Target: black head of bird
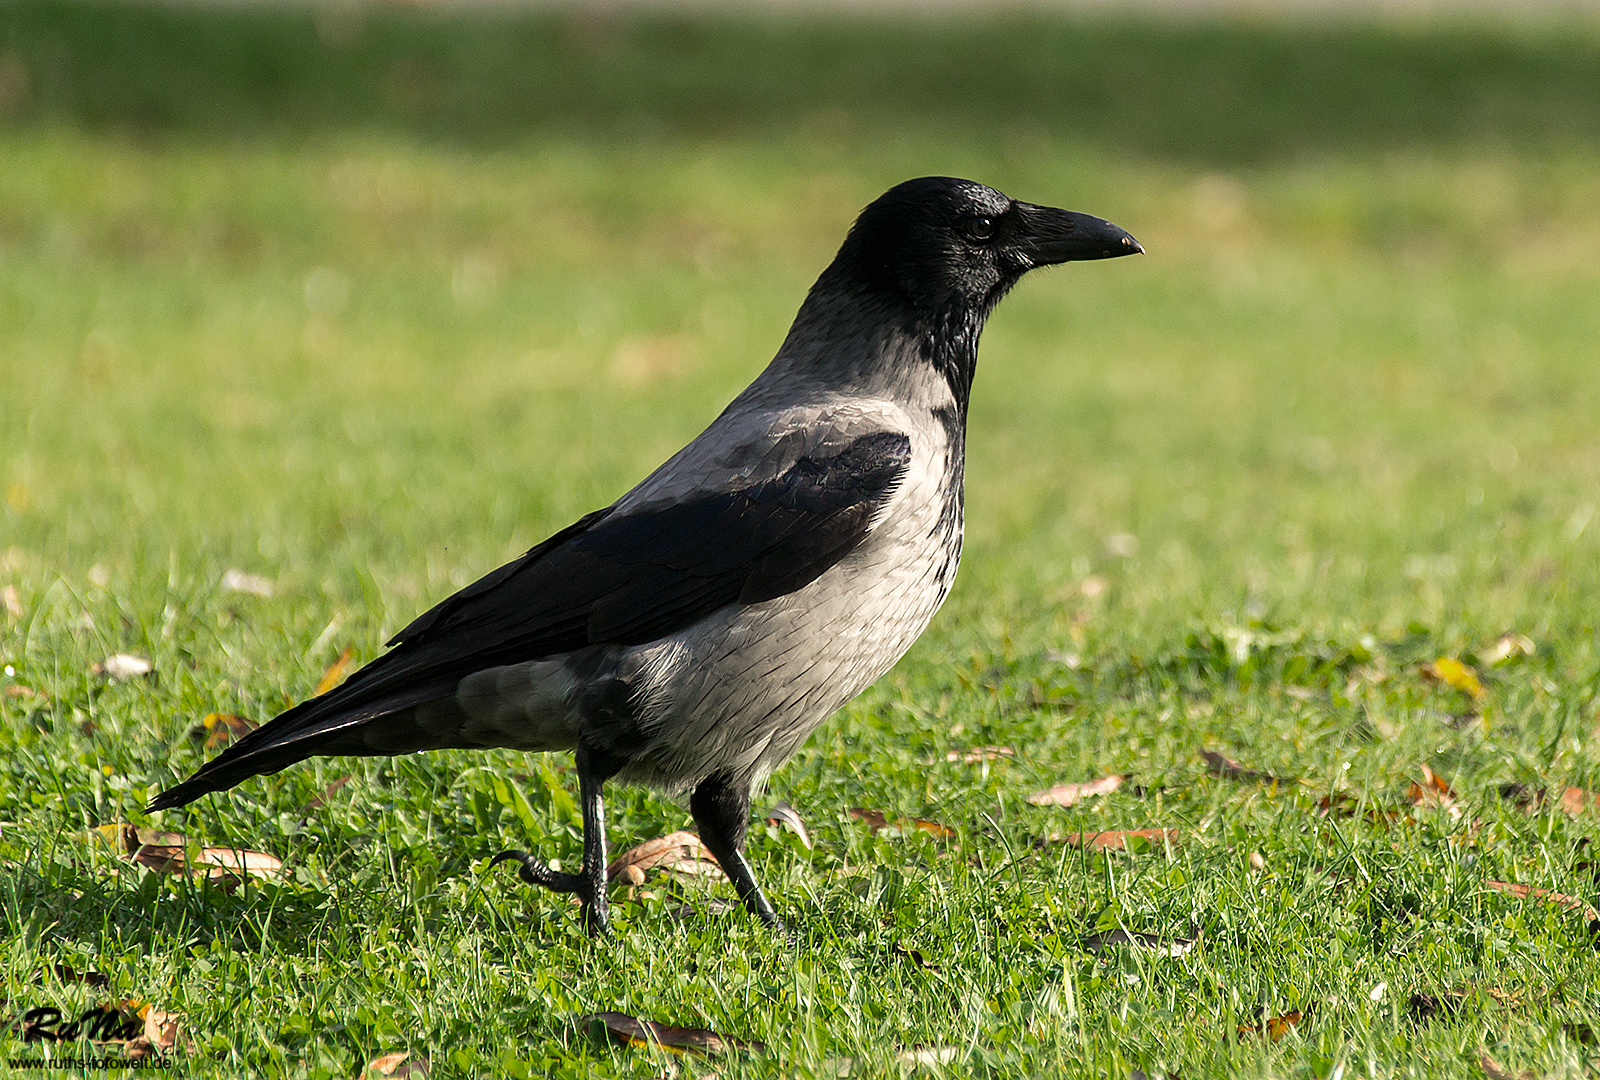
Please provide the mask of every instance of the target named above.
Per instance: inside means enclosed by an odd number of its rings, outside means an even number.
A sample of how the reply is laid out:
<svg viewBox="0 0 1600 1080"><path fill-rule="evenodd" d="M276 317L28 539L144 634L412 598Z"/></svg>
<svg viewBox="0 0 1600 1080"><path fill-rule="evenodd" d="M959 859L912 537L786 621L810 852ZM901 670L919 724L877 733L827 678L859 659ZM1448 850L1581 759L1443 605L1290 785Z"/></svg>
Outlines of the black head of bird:
<svg viewBox="0 0 1600 1080"><path fill-rule="evenodd" d="M849 283L874 289L922 312L963 309L986 315L1027 270L1071 261L1109 258L1143 252L1141 246L1124 230L1095 216L1017 201L980 183L948 177L925 177L898 184L862 210L835 259L818 284Z"/></svg>

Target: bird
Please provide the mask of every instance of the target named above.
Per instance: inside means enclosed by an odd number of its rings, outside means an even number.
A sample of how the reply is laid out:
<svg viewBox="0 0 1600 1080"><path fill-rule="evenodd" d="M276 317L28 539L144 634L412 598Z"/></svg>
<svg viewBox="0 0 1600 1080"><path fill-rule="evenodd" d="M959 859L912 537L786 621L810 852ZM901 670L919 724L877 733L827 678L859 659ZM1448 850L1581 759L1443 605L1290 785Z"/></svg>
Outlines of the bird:
<svg viewBox="0 0 1600 1080"><path fill-rule="evenodd" d="M296 705L241 738L148 804L151 811L173 808L317 755L396 755L451 747L574 752L583 824L583 854L578 872L561 871L523 850L501 851L490 863L513 862L525 883L578 897L588 932L609 933L603 788L608 781L642 784L687 801L701 839L755 919L788 934L744 854L753 791L829 716L888 671L923 632L953 585L962 547L966 422L981 330L996 305L1027 271L1050 265L1142 253L1143 247L1123 229L1095 216L1017 201L980 182L923 176L894 186L861 210L834 258L811 287L772 362L699 435L611 505L594 511L424 612L337 688Z"/></svg>

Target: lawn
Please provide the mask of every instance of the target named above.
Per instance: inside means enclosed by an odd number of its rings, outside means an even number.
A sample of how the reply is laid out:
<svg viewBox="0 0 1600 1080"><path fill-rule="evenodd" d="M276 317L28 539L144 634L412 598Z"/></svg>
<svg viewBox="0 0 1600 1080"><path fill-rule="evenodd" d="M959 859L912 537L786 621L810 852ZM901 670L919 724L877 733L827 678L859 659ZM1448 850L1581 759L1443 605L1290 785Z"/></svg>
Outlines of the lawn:
<svg viewBox="0 0 1600 1080"><path fill-rule="evenodd" d="M1600 21L1077 18L997 13L898 22L882 17L215 9L40 3L0 6L0 992L6 1015L130 999L180 1017L174 1075L352 1077L380 1055L408 1051L439 1076L1271 1076L1460 1076L1588 1076L1600 1061L1594 832L1600 806ZM821 729L756 802L792 805L811 836L757 822L751 860L802 943L793 949L726 904L725 880L659 873L614 895L617 937L588 941L573 909L485 865L507 846L575 862L580 831L569 759L501 753L317 760L152 818L144 802L207 758L231 715L259 722L310 693L346 652L360 662L420 610L621 492L695 433L761 368L858 208L898 179L937 171L1112 219L1142 240L1146 257L1062 268L1026 279L990 322L972 404L965 565L949 603L905 661ZM277 874L208 879L130 860L119 824L282 859ZM608 1009L766 1044L706 1057L609 1044L590 1016ZM619 786L609 792L615 851L689 825L683 805ZM1121 786L1066 807L1028 802L1051 786L1114 776ZM113 678L116 654L148 660L149 674ZM1084 834L1167 830L1096 849Z"/></svg>

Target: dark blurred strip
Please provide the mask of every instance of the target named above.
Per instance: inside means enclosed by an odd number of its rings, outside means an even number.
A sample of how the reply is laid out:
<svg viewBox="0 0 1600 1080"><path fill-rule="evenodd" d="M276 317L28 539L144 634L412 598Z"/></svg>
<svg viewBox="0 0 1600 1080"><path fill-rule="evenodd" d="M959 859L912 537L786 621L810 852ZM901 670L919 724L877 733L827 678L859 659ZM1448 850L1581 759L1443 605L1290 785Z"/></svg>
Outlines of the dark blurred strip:
<svg viewBox="0 0 1600 1080"><path fill-rule="evenodd" d="M0 123L62 123L143 133L292 136L330 129L377 129L474 144L493 144L554 131L640 136L755 135L814 119L876 133L907 126L1002 134L1019 126L1121 151L1225 164L1313 152L1495 145L1522 151L1600 142L1600 21L1383 24L1376 21L1245 20L989 13L910 18L903 15L618 13L578 9L469 11L350 5L310 8L0 0Z"/></svg>

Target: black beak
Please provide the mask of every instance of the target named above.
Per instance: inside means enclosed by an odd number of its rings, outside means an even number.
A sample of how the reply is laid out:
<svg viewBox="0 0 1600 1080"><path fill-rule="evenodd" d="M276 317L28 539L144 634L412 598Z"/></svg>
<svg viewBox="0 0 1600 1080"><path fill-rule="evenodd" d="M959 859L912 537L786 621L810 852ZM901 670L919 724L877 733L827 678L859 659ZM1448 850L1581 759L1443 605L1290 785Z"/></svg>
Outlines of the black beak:
<svg viewBox="0 0 1600 1080"><path fill-rule="evenodd" d="M1144 249L1129 233L1108 221L1086 214L1018 202L1015 209L1020 213L1021 227L1013 243L1015 250L1032 268L1072 261L1102 259L1142 253Z"/></svg>

